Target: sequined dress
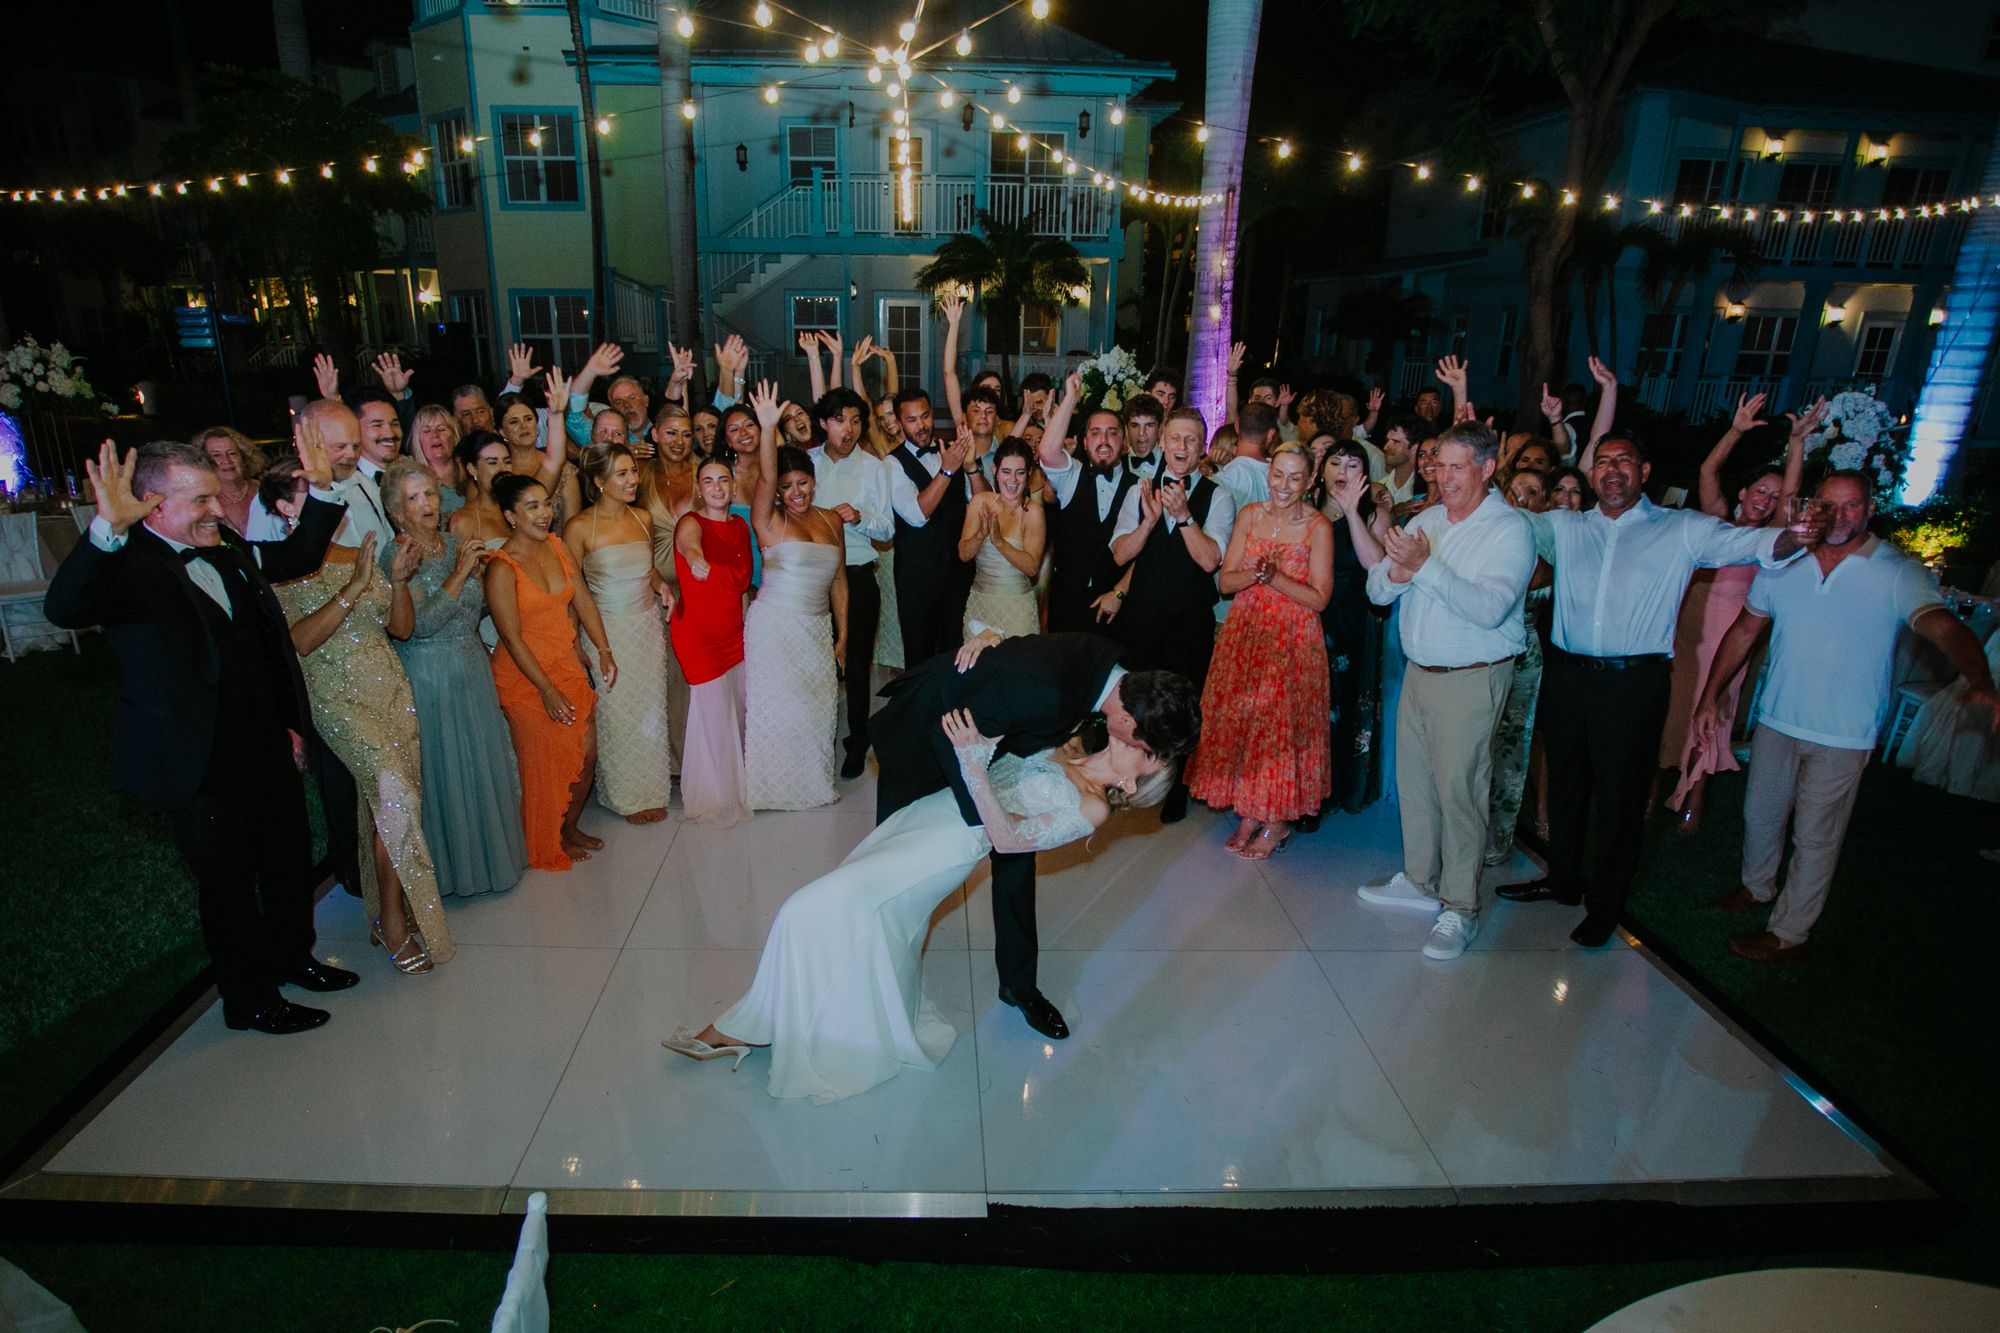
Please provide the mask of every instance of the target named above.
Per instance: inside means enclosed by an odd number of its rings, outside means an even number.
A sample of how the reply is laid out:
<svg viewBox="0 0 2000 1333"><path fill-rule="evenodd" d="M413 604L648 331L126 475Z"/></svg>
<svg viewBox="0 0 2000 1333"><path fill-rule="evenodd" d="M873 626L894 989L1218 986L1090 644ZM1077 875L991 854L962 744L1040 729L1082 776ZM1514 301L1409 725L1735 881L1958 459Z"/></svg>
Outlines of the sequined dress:
<svg viewBox="0 0 2000 1333"><path fill-rule="evenodd" d="M420 730L410 682L385 632L391 603L387 578L378 575L331 637L300 660L318 733L355 780L358 796L359 869L364 902L370 920L382 918L383 908L372 848L378 834L402 884L409 909L435 962L450 960L455 947L441 907L439 885L422 826L422 767ZM323 607L344 589L354 571L357 548L333 546L318 574L276 588L289 622L295 624Z"/></svg>
<svg viewBox="0 0 2000 1333"><path fill-rule="evenodd" d="M750 808L770 810L810 809L837 801L835 756L839 691L833 654L829 588L843 568L843 547L793 539L764 549L764 584L749 609L744 629L746 678L745 759Z"/></svg>
<svg viewBox="0 0 2000 1333"><path fill-rule="evenodd" d="M952 791L946 788L906 806L873 830L835 870L793 893L775 919L749 991L714 1023L730 1038L771 1046L768 1091L777 1098L805 1097L822 1104L864 1092L909 1067L933 1069L949 1051L957 1035L924 994L921 982L922 953L932 914L941 900L956 890L992 845L983 826L966 826ZM1082 812L1079 792L1052 751L986 764L991 748L960 752L969 783L979 774L1039 851L1087 838L1093 828Z"/></svg>
<svg viewBox="0 0 2000 1333"><path fill-rule="evenodd" d="M974 620L1009 637L1035 634L1041 630L1034 581L1015 567L990 539L982 542L975 555L974 579L967 599L964 620L965 637L970 638Z"/></svg>
<svg viewBox="0 0 2000 1333"><path fill-rule="evenodd" d="M649 539L594 547L583 558L584 577L599 609L619 672L612 690L600 691L598 707L597 801L621 816L667 808L671 781L666 662L668 656L665 621L652 581L654 553Z"/></svg>

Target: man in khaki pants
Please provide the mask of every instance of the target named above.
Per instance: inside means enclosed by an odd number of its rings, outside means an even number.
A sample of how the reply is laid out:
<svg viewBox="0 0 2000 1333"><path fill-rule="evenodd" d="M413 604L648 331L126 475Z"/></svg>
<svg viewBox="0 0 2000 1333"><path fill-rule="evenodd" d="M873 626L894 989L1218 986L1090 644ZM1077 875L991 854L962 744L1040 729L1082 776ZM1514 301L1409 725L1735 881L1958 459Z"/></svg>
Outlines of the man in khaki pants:
<svg viewBox="0 0 2000 1333"><path fill-rule="evenodd" d="M1491 429L1468 420L1440 435L1432 485L1440 500L1417 515L1406 528L1385 532L1386 557L1369 571L1368 596L1379 605L1402 600L1399 632L1408 661L1397 719L1397 776L1406 868L1384 884L1363 886L1357 893L1367 903L1436 912L1424 955L1436 959L1457 958L1478 932L1478 882L1488 835L1492 739L1508 699L1513 661L1526 647L1522 602L1536 558L1530 525L1490 484L1497 465L1498 441Z"/></svg>

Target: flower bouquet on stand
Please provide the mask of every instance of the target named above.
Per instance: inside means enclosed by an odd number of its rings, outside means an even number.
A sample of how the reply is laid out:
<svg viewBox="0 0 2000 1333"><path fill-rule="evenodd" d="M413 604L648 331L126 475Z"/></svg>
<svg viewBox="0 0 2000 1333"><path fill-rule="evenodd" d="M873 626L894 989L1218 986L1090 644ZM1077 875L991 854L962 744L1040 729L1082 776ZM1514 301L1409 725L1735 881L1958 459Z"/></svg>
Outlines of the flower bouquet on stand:
<svg viewBox="0 0 2000 1333"><path fill-rule="evenodd" d="M64 471L70 438L69 417L80 415L102 416L116 414L115 404L101 399L87 378L79 360L60 342L44 346L29 334L0 354L0 471L0 486L13 495L29 491Z"/></svg>
<svg viewBox="0 0 2000 1333"><path fill-rule="evenodd" d="M1841 392L1828 401L1828 416L1821 429L1806 435L1806 464L1810 470L1858 470L1870 477L1875 501L1880 509L1893 507L1909 458L1908 427L1899 426L1886 404L1875 396L1873 385Z"/></svg>
<svg viewBox="0 0 2000 1333"><path fill-rule="evenodd" d="M1079 406L1079 423L1088 413L1101 409L1120 413L1128 401L1144 390L1144 373L1130 352L1115 345L1110 349L1080 363L1075 369L1082 383L1082 397Z"/></svg>

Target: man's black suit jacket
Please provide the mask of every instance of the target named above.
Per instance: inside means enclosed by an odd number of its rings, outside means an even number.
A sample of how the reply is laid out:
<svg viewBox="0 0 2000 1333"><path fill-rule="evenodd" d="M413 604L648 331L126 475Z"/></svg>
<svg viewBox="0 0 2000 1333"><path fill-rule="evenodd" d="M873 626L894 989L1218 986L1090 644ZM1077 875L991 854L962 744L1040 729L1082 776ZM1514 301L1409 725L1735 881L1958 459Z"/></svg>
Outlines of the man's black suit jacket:
<svg viewBox="0 0 2000 1333"><path fill-rule="evenodd" d="M191 803L206 776L216 725L221 664L218 646L196 599L208 597L193 581L180 554L139 524L119 551L103 552L85 534L57 571L45 600L45 615L63 629L101 625L120 662L120 697L114 714L113 778L116 788L160 809L177 810ZM288 581L317 572L346 507L308 497L296 530L283 542L249 543L226 534L227 560L246 575L265 633L276 637L289 679L274 694L290 706L289 726L303 736L311 734L310 710L285 615L267 580Z"/></svg>

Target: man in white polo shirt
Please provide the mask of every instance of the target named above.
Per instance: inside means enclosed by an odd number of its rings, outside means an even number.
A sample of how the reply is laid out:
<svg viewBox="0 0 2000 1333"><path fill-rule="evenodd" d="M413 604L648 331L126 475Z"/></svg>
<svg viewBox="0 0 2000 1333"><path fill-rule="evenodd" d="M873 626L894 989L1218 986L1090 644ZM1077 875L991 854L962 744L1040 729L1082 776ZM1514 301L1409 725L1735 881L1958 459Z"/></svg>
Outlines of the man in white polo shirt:
<svg viewBox="0 0 2000 1333"><path fill-rule="evenodd" d="M1783 961L1804 956L1808 933L1822 910L1861 779L1875 746L1879 718L1889 698L1895 639L1903 623L1933 643L1969 682L1968 704L1988 710L1989 726L2000 722L2000 702L1978 641L1943 605L1930 572L1868 531L1874 509L1869 481L1859 472L1830 473L1816 492L1829 517L1826 537L1810 558L1758 572L1743 610L1720 644L1694 722L1704 734L1721 725L1717 683L1733 678L1767 627L1774 630L1745 793L1742 885L1714 904L1725 912L1744 913L1771 905L1767 932L1733 938L1730 949L1753 962ZM1777 882L1787 820L1792 824L1793 858L1782 894Z"/></svg>
<svg viewBox="0 0 2000 1333"><path fill-rule="evenodd" d="M1384 884L1363 886L1357 893L1365 902L1437 912L1424 955L1439 960L1458 958L1478 931L1479 879L1487 844L1492 740L1512 687L1513 661L1526 647L1522 602L1537 557L1529 523L1490 484L1497 465L1498 441L1489 427L1468 421L1448 429L1440 438L1434 481L1441 502L1416 515L1406 531L1390 527L1383 538L1388 554L1368 572L1367 594L1379 606L1402 600L1400 631L1407 662L1396 724L1397 772L1405 867Z"/></svg>

